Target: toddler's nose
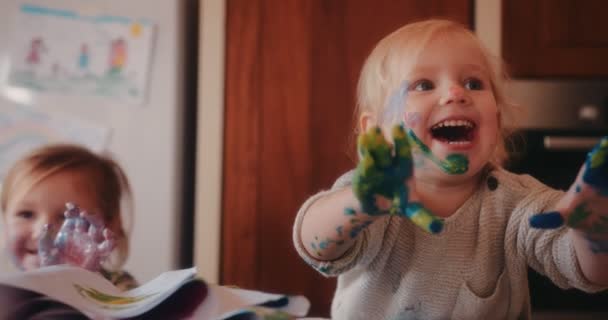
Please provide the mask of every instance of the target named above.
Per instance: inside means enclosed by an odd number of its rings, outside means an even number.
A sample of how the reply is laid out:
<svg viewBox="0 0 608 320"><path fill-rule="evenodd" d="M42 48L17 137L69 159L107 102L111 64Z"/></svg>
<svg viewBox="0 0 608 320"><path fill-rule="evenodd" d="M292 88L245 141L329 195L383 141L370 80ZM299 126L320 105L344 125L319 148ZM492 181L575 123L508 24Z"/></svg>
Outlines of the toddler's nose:
<svg viewBox="0 0 608 320"><path fill-rule="evenodd" d="M448 88L444 95L440 100L440 105L459 104L466 104L470 102L468 95L466 91L462 86L458 85L453 85Z"/></svg>

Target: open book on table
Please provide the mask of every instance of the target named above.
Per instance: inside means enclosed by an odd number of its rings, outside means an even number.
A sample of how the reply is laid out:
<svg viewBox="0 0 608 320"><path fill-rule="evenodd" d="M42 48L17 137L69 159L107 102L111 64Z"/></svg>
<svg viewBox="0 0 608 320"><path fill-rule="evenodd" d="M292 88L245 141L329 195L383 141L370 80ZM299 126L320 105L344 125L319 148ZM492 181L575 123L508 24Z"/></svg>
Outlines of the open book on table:
<svg viewBox="0 0 608 320"><path fill-rule="evenodd" d="M109 319L203 319L207 320L242 319L289 319L305 316L308 311L309 303L306 297L275 294L232 288L209 284L196 277L196 268L166 272L142 286L128 291L122 292L99 274L71 266L52 266L31 271L14 273L0 276L0 319L26 318L37 312L45 312L59 319L78 319L82 318Z"/></svg>

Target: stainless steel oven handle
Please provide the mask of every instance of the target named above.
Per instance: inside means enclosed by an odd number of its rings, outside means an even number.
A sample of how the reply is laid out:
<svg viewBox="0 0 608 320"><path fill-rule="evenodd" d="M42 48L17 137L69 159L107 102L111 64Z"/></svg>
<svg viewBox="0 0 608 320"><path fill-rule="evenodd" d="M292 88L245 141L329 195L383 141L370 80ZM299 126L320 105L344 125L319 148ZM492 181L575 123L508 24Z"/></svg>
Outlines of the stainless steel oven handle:
<svg viewBox="0 0 608 320"><path fill-rule="evenodd" d="M589 150L595 146L599 141L602 138L598 136L599 137L564 136L545 136L543 141L545 149L550 150Z"/></svg>

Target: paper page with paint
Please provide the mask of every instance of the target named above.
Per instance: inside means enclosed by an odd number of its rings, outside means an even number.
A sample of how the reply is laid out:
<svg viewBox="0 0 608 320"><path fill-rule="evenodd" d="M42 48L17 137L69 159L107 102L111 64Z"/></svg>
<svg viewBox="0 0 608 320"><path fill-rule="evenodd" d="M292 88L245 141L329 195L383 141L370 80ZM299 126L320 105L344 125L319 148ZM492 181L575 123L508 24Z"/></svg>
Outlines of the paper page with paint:
<svg viewBox="0 0 608 320"><path fill-rule="evenodd" d="M22 272L0 276L0 285L6 285L33 291L47 296L72 307L91 317L100 316L114 318L122 318L133 317L145 313L161 303L183 285L194 278L196 272L195 268L166 272L140 287L123 293L111 283L100 275L80 268L62 265L43 268L27 272Z"/></svg>
<svg viewBox="0 0 608 320"><path fill-rule="evenodd" d="M122 292L99 274L80 268L64 265L57 265L26 272L19 272L0 276L0 289L4 289L8 286L32 291L74 308L89 317L146 319L150 317L159 318L172 317L177 315L197 319L224 320L251 314L253 320L271 315L278 319L292 319L306 315L311 304L304 296L292 296L240 289L208 284L196 277L196 268L165 272L146 284L126 292ZM11 290L0 290L0 294L5 294Z"/></svg>
<svg viewBox="0 0 608 320"><path fill-rule="evenodd" d="M279 294L274 294L257 291L240 289L210 284L208 287L208 292L204 302L198 309L192 318L195 319L228 319L246 314L259 315L265 312L259 309L272 309L269 314L265 314L269 319L272 314L277 319L291 319L297 317L302 317L306 315L310 307L310 302L304 296L290 296ZM277 317L280 315L284 317Z"/></svg>

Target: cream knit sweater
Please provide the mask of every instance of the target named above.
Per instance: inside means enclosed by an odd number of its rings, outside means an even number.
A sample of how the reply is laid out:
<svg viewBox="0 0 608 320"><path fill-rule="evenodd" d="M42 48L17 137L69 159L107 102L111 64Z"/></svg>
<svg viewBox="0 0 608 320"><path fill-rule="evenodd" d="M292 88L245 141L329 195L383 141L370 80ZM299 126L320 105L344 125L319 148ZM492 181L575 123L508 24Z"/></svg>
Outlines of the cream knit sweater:
<svg viewBox="0 0 608 320"><path fill-rule="evenodd" d="M308 208L317 199L342 188L350 187L352 172L345 174L337 180L331 190L318 193L307 200L298 212L293 233L295 247L304 260L326 276L339 276L332 307L332 319L340 320L413 319L530 319L530 302L527 281L527 265L548 277L561 288L575 287L588 292L595 292L604 289L593 285L584 278L578 265L574 249L567 235L567 228L545 231L530 228L528 221L530 215L550 209L563 193L549 188L528 175L516 175L499 168L487 173L478 191L451 216L446 219L443 232L435 236L425 232L405 218L394 216L382 216L360 234L352 248L341 259L329 262L319 261L307 253L301 239L301 224Z"/></svg>

